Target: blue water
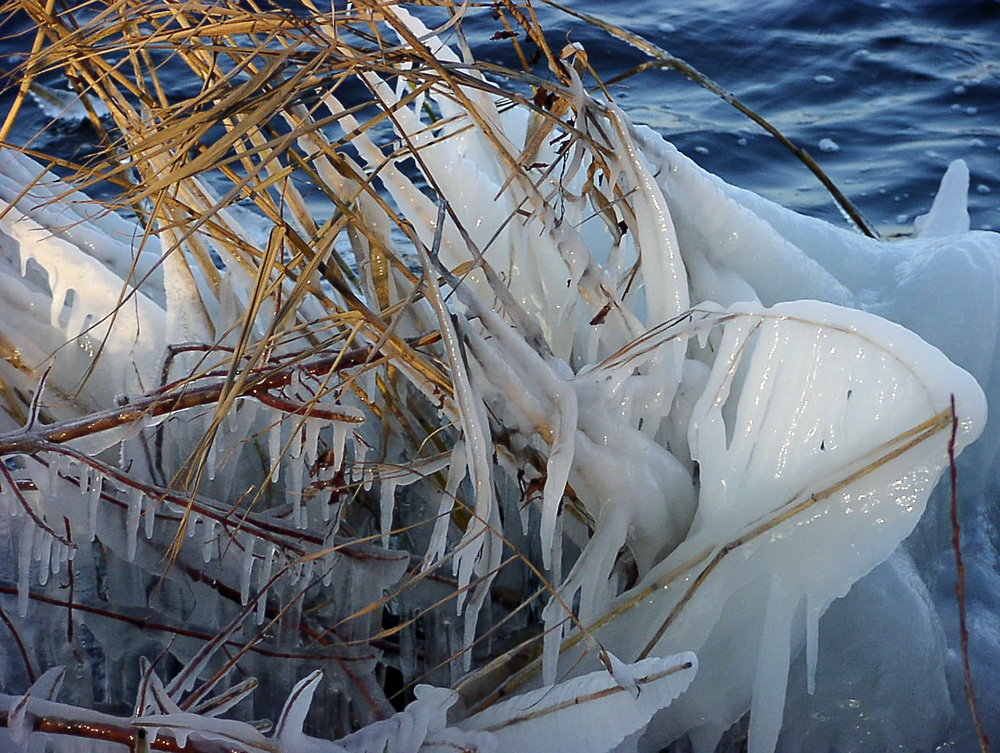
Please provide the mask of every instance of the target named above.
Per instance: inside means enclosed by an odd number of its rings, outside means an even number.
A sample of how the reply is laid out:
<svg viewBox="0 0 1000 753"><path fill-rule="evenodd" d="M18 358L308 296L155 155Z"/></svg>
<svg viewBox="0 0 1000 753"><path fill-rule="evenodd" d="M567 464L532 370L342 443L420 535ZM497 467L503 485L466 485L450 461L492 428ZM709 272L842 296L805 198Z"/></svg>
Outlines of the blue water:
<svg viewBox="0 0 1000 753"><path fill-rule="evenodd" d="M970 204L973 228L1000 229L1000 3L995 0L768 0L751 3L738 0L706 0L697 4L656 0L616 1L566 0L575 10L599 16L638 34L693 65L776 126L795 143L809 151L840 188L886 236L909 231L914 215L926 211L941 174L952 159L965 158L972 171ZM658 70L632 77L614 87L613 94L634 119L657 129L705 167L733 183L753 189L798 210L841 222L840 214L819 182L778 142L726 103L673 71ZM608 79L647 61L643 54L582 21L568 17L538 2L538 14L556 51L568 40L582 43L603 78ZM467 30L477 57L516 66L509 42L489 40L503 26L485 9L474 9ZM89 133L55 128L35 140L34 145L66 157L79 156L92 147ZM0 68L12 69L31 44L29 34L0 40ZM45 117L28 105L12 139L25 143L45 124ZM25 20L14 16L2 26L5 36L26 28ZM188 73L172 80L179 94L194 83ZM0 108L6 109L12 91L0 92ZM56 75L43 81L64 87ZM542 61L535 71L547 75Z"/></svg>
<svg viewBox="0 0 1000 753"><path fill-rule="evenodd" d="M603 2L587 0L569 3L575 9L596 15L641 35L694 66L776 126L795 143L809 151L840 188L887 235L909 230L914 215L925 211L942 172L952 159L964 158L972 170L970 206L973 228L1000 229L1000 4L994 0L888 0L775 0L749 3L738 0ZM660 131L706 168L732 182L764 194L798 210L840 222L840 214L821 185L784 147L719 98L672 71L651 71L629 80L614 89L616 98L634 119ZM545 12L542 19L555 46L567 39L582 43L603 75L610 76L643 63L643 55L580 21ZM826 152L819 147L826 138L840 149Z"/></svg>

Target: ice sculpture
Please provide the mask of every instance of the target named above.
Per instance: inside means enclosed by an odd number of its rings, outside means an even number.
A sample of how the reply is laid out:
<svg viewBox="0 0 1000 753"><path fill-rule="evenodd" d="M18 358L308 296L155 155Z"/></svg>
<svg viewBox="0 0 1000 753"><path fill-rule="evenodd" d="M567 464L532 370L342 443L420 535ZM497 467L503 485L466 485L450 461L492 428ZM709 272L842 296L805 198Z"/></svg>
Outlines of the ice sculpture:
<svg viewBox="0 0 1000 753"><path fill-rule="evenodd" d="M584 89L584 51L570 46L552 65L551 99L543 108L500 90L403 7L349 17L377 27L403 61L389 73L377 57L358 64L352 80L380 115L349 100L356 90L320 89L307 107L281 65L247 64L270 95L268 117L227 123L226 141L252 168L222 197L195 170L213 161L158 142L156 113L108 107L139 174L139 224L107 212L20 153L0 154L0 280L5 432L0 439L6 553L0 564L19 613L67 606L41 593L64 569L97 594L113 580L120 614L68 602L107 661L126 663L164 651L183 669L164 686L146 666L130 723L55 704L53 682L0 698L8 726L0 741L31 742L32 720L48 715L197 744L221 742L248 750L490 750L657 750L687 734L698 753L707 753L748 710L752 753L771 753L800 718L783 719L791 665L802 652L806 688L822 685L823 612L889 557L918 522L942 469L984 430L994 360L954 333L966 324L934 284L962 290L984 333L995 338L1000 247L996 233L968 233L962 165L954 165L916 237L890 245L796 215L706 174L661 138ZM227 709L250 693L232 678L237 667L274 685L262 705L277 722L273 734L201 712L222 681L235 684ZM900 553L876 574L933 630L937 617L902 585L913 569ZM386 666L410 683L424 671L449 689L418 686L409 708L394 714L387 696ZM336 20L319 14L309 27L332 55L361 60ZM297 165L338 212L318 223L290 176ZM937 744L946 731L891 728L883 735L888 746ZM302 732L307 709L318 694L330 708L324 742ZM52 641L57 611L15 626L34 642ZM518 620L541 633L540 647L500 628ZM151 611L178 640L147 639ZM506 598L518 580L543 594L533 616L529 592ZM217 95L234 107L237 77L225 75ZM493 656L476 653L494 632L506 645ZM876 603L861 587L852 595L859 615ZM243 193L257 202L264 219L235 205ZM134 632L116 641L115 620ZM981 457L996 453L993 431ZM73 657L72 638L55 652Z"/></svg>

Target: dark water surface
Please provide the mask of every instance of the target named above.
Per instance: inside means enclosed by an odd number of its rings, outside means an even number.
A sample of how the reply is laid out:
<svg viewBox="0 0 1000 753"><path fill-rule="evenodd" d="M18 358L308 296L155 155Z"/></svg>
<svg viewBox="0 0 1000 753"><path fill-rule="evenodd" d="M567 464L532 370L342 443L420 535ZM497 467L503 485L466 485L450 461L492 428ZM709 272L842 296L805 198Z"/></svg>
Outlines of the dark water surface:
<svg viewBox="0 0 1000 753"><path fill-rule="evenodd" d="M661 1L611 2L570 2L574 9L595 15L639 34L694 66L779 128L793 142L809 151L836 183L885 234L909 230L914 215L926 211L941 175L951 159L964 158L972 171L970 205L973 228L1000 229L1000 1L766 0L762 2L716 0L694 3ZM729 181L757 191L796 209L840 221L826 191L785 148L729 105L672 71L653 71L631 79L615 89L616 98L634 119L660 130L697 162ZM625 70L646 60L640 53L577 20L545 14L550 39L582 42L604 75Z"/></svg>

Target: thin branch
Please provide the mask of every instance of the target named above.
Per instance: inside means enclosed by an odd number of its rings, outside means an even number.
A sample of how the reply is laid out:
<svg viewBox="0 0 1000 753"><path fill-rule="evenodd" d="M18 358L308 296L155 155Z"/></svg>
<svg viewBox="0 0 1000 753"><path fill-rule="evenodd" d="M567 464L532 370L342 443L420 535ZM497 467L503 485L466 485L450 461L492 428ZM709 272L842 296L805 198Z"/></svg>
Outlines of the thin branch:
<svg viewBox="0 0 1000 753"><path fill-rule="evenodd" d="M954 552L957 572L955 590L957 598L959 620L961 653L964 675L966 696L981 753L989 753L989 741L980 721L975 698L968 648L969 635L967 627L965 593L965 571L960 540L960 527L958 513L957 480L957 468L955 460L956 441L959 421L955 406L955 397L951 395L951 432L948 443L951 494L950 501L950 511L952 531L951 541Z"/></svg>
<svg viewBox="0 0 1000 753"><path fill-rule="evenodd" d="M0 605L0 618L8 628L17 647L24 663L27 675L31 683L36 682L37 676L32 666L28 652L17 628Z"/></svg>

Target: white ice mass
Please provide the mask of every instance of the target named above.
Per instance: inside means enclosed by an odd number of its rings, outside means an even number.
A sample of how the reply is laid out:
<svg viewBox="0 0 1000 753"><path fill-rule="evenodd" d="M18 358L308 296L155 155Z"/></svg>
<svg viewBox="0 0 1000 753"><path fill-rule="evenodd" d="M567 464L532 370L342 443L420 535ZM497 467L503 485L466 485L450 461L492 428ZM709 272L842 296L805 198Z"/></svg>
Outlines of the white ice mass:
<svg viewBox="0 0 1000 753"><path fill-rule="evenodd" d="M337 247L311 218L293 184L264 179L289 218L251 221L192 173L171 195L170 211L146 226L105 210L22 153L0 152L0 377L4 390L0 511L0 599L10 630L0 643L0 747L76 751L107 749L36 724L58 718L126 741L137 735L250 751L658 751L687 736L696 753L711 753L747 713L750 752L974 750L957 644L948 487L934 488L957 455L967 576L974 676L987 729L1000 739L1000 597L994 500L1000 432L986 405L998 406L997 337L1000 332L1000 234L969 231L967 168L955 161L911 238L883 242L792 212L705 172L656 133L586 91L577 68L563 65L561 125L499 93L486 78L438 80L416 92L377 68L359 69L356 81L391 119L392 135L361 127L372 114L325 90L310 111L298 102L280 110L293 148L336 203L358 209L344 223L357 277L331 282ZM463 57L399 7L381 19L404 53L418 43L456 70ZM278 721L266 735L244 714L218 719L251 694L243 676L261 675L260 710ZM97 712L95 688L132 688L141 675L132 717ZM67 638L67 614L50 597L72 568L78 604L70 611L86 638ZM394 713L386 696L386 666L417 686L409 707ZM68 665L62 703L50 678L26 682L36 662ZM519 577L543 594L530 610L503 602ZM341 737L326 741L302 731L310 704ZM140 112L117 114L124 137L141 146ZM502 629L532 619L538 651ZM147 663L162 653L178 676L164 685ZM158 153L136 171L151 182L170 162ZM146 631L147 622L175 624L176 637ZM337 134L309 126L335 115ZM496 627L496 652L480 636ZM326 25L330 46L346 44Z"/></svg>

